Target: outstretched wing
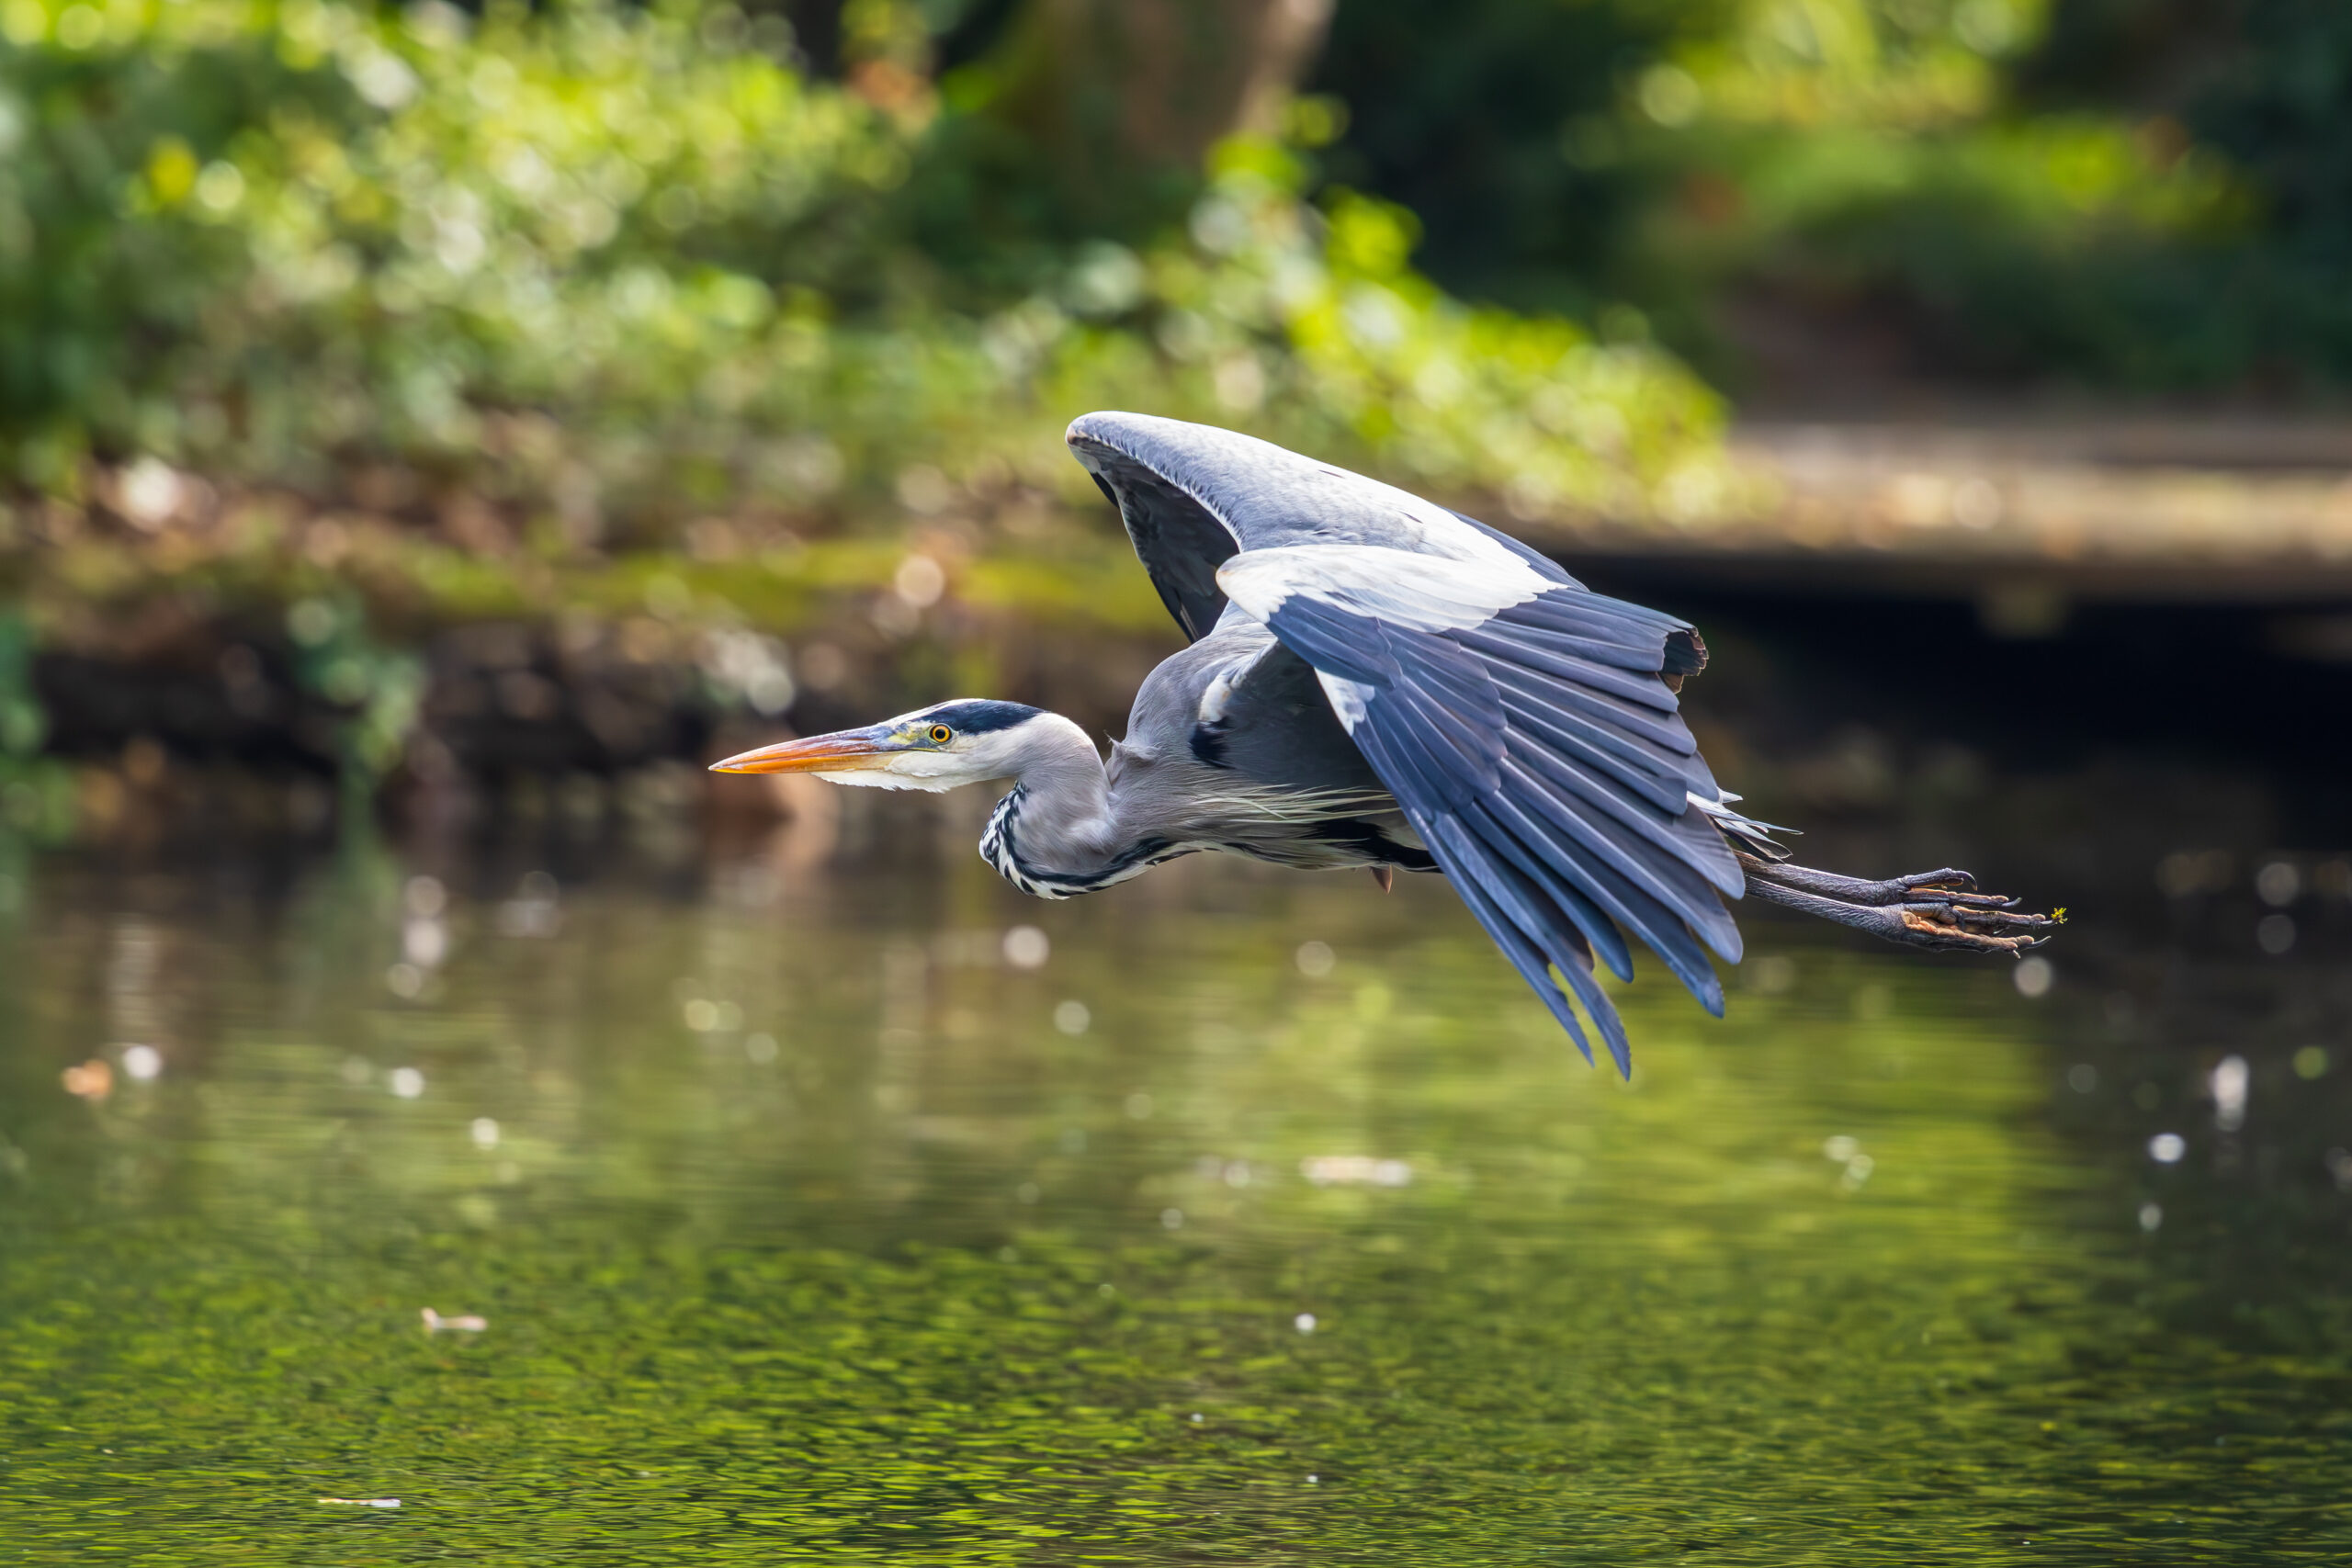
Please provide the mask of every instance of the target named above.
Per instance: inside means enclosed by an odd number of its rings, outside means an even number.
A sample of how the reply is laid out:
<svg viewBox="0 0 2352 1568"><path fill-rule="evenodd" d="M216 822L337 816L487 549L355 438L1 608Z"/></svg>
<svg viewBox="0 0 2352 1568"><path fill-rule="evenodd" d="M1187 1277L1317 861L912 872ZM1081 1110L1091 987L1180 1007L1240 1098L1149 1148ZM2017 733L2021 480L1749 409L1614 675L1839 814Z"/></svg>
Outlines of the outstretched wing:
<svg viewBox="0 0 2352 1568"><path fill-rule="evenodd" d="M1723 799L1680 716L1668 679L1700 668L1704 649L1684 622L1591 592L1525 546L1403 491L1229 432L1134 414L1093 413L1070 426L1071 447L1114 497L1154 581L1193 616L1238 613L1261 623L1313 667L1335 713L1478 919L1589 1057L1591 1051L1567 996L1580 1003L1622 1070L1630 1063L1623 1025L1590 969L1595 954L1622 978L1632 975L1627 931L1648 944L1712 1012L1724 999L1706 950L1736 962L1741 941L1721 897L1740 896L1745 878L1706 809ZM1193 574L1219 549L1212 526L1231 545L1214 568L1212 600Z"/></svg>
<svg viewBox="0 0 2352 1568"><path fill-rule="evenodd" d="M1573 589L1581 586L1555 563L1507 535L1406 492L1238 433L1154 416L1097 412L1074 420L1065 436L1075 456L1117 508L1138 558L1190 642L1211 631L1228 601L1216 580L1218 569L1239 550L1322 542L1383 544L1438 556L1459 556L1465 549L1502 552L1551 581Z"/></svg>

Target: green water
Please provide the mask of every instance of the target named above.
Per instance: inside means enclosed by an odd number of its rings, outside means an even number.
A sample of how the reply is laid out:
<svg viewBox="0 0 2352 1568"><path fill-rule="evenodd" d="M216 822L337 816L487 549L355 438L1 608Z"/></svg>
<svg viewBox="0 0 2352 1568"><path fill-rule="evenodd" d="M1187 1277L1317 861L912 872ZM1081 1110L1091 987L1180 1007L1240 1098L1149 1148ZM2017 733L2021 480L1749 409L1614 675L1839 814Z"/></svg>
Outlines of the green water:
<svg viewBox="0 0 2352 1568"><path fill-rule="evenodd" d="M515 902L522 863L453 872L437 917L407 912L417 860L361 851L288 865L17 863L0 881L0 1563L1780 1562L2339 1562L2352 1556L2345 1205L2321 1167L2341 1071L2306 1083L2258 1051L2248 1128L2223 1137L2198 1090L2211 1053L2147 1043L2073 979L2029 1001L2003 965L1927 962L1769 921L1724 1023L1652 977L1622 992L1639 1066L1630 1087L1582 1065L1441 886L1277 875L1205 859L1065 907L1020 900L965 852L817 869L730 855L660 871L568 865L559 898ZM1002 933L1027 921L1051 943L1037 968L1007 964ZM92 1057L113 1069L105 1098L69 1095L60 1074ZM2143 1146L2163 1127L2188 1137L2188 1157L2160 1168ZM486 1330L427 1332L424 1309L486 1317ZM1303 972L1305 941L1329 944L1329 973Z"/></svg>

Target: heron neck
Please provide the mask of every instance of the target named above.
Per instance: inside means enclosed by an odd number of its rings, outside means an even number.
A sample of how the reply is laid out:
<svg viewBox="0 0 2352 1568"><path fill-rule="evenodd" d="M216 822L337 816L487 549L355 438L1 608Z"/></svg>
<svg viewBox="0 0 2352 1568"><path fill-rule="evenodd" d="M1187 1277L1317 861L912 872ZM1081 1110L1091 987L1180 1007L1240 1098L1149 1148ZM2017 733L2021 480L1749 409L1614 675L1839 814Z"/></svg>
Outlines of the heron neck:
<svg viewBox="0 0 2352 1568"><path fill-rule="evenodd" d="M1080 870L1113 852L1115 834L1105 769L1092 743L1074 722L1039 723L1044 731L1016 777L1023 847L1056 869Z"/></svg>
<svg viewBox="0 0 2352 1568"><path fill-rule="evenodd" d="M1139 844L1119 820L1104 766L1092 743L1075 723L1051 716L1052 721L1035 721L1042 733L1032 739L1017 773L1015 786L997 807L980 845L982 855L1023 890L1047 897L1065 897L1110 885L1143 869Z"/></svg>

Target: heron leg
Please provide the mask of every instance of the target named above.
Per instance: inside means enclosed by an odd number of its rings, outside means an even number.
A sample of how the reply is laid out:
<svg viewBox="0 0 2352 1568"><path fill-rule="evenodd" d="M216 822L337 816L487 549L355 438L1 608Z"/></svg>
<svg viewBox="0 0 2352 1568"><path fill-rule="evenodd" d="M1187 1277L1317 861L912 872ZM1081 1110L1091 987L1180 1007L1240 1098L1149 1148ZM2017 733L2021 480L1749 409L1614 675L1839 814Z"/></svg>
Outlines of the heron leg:
<svg viewBox="0 0 2352 1568"><path fill-rule="evenodd" d="M1766 901L1854 928L1898 943L1928 949L2020 953L2049 940L2038 933L2056 929L2063 919L2016 911L2017 899L1974 892L1974 879L1964 872L1948 869L1873 882L1849 878L1738 853L1749 891Z"/></svg>
<svg viewBox="0 0 2352 1568"><path fill-rule="evenodd" d="M1885 906L1902 903L1922 893L1950 896L1954 902L1972 907L1994 908L2014 907L2018 900L1977 893L1974 877L1963 870L1949 868L1876 881L1852 878L1784 863L1771 863L1744 852L1736 852L1750 883L1760 880L1849 904Z"/></svg>

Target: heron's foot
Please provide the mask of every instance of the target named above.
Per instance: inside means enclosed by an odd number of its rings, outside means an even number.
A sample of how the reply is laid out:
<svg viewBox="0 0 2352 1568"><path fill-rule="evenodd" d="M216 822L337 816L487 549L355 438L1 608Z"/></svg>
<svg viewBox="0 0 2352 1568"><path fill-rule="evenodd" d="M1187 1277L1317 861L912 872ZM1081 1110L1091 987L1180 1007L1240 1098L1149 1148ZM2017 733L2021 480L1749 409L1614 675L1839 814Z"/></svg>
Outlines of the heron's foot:
<svg viewBox="0 0 2352 1568"><path fill-rule="evenodd" d="M2063 910L2058 917L2014 911L2015 899L2000 899L1986 896L1924 890L1928 896L1888 906L1864 907L1871 918L1850 922L1890 941L1930 950L1951 950L2019 954L2051 940L2044 934L2063 924Z"/></svg>
<svg viewBox="0 0 2352 1568"><path fill-rule="evenodd" d="M2018 898L1977 892L1974 876L1964 871L1949 868L1890 879L1873 888L1884 892L1864 902L1902 906L1919 899L1953 908L1990 912L2014 910L2022 901ZM2062 919L2026 915L2020 919L2040 919L2051 924L2064 923Z"/></svg>
<svg viewBox="0 0 2352 1568"><path fill-rule="evenodd" d="M1978 892L1969 873L1951 868L1876 881L1850 878L1785 863L1771 863L1744 853L1739 855L1750 892L1765 900L1858 929L1897 943L1928 949L2021 953L2049 940L2045 934L2064 922L2064 909L2052 916L2018 911L2018 899Z"/></svg>

